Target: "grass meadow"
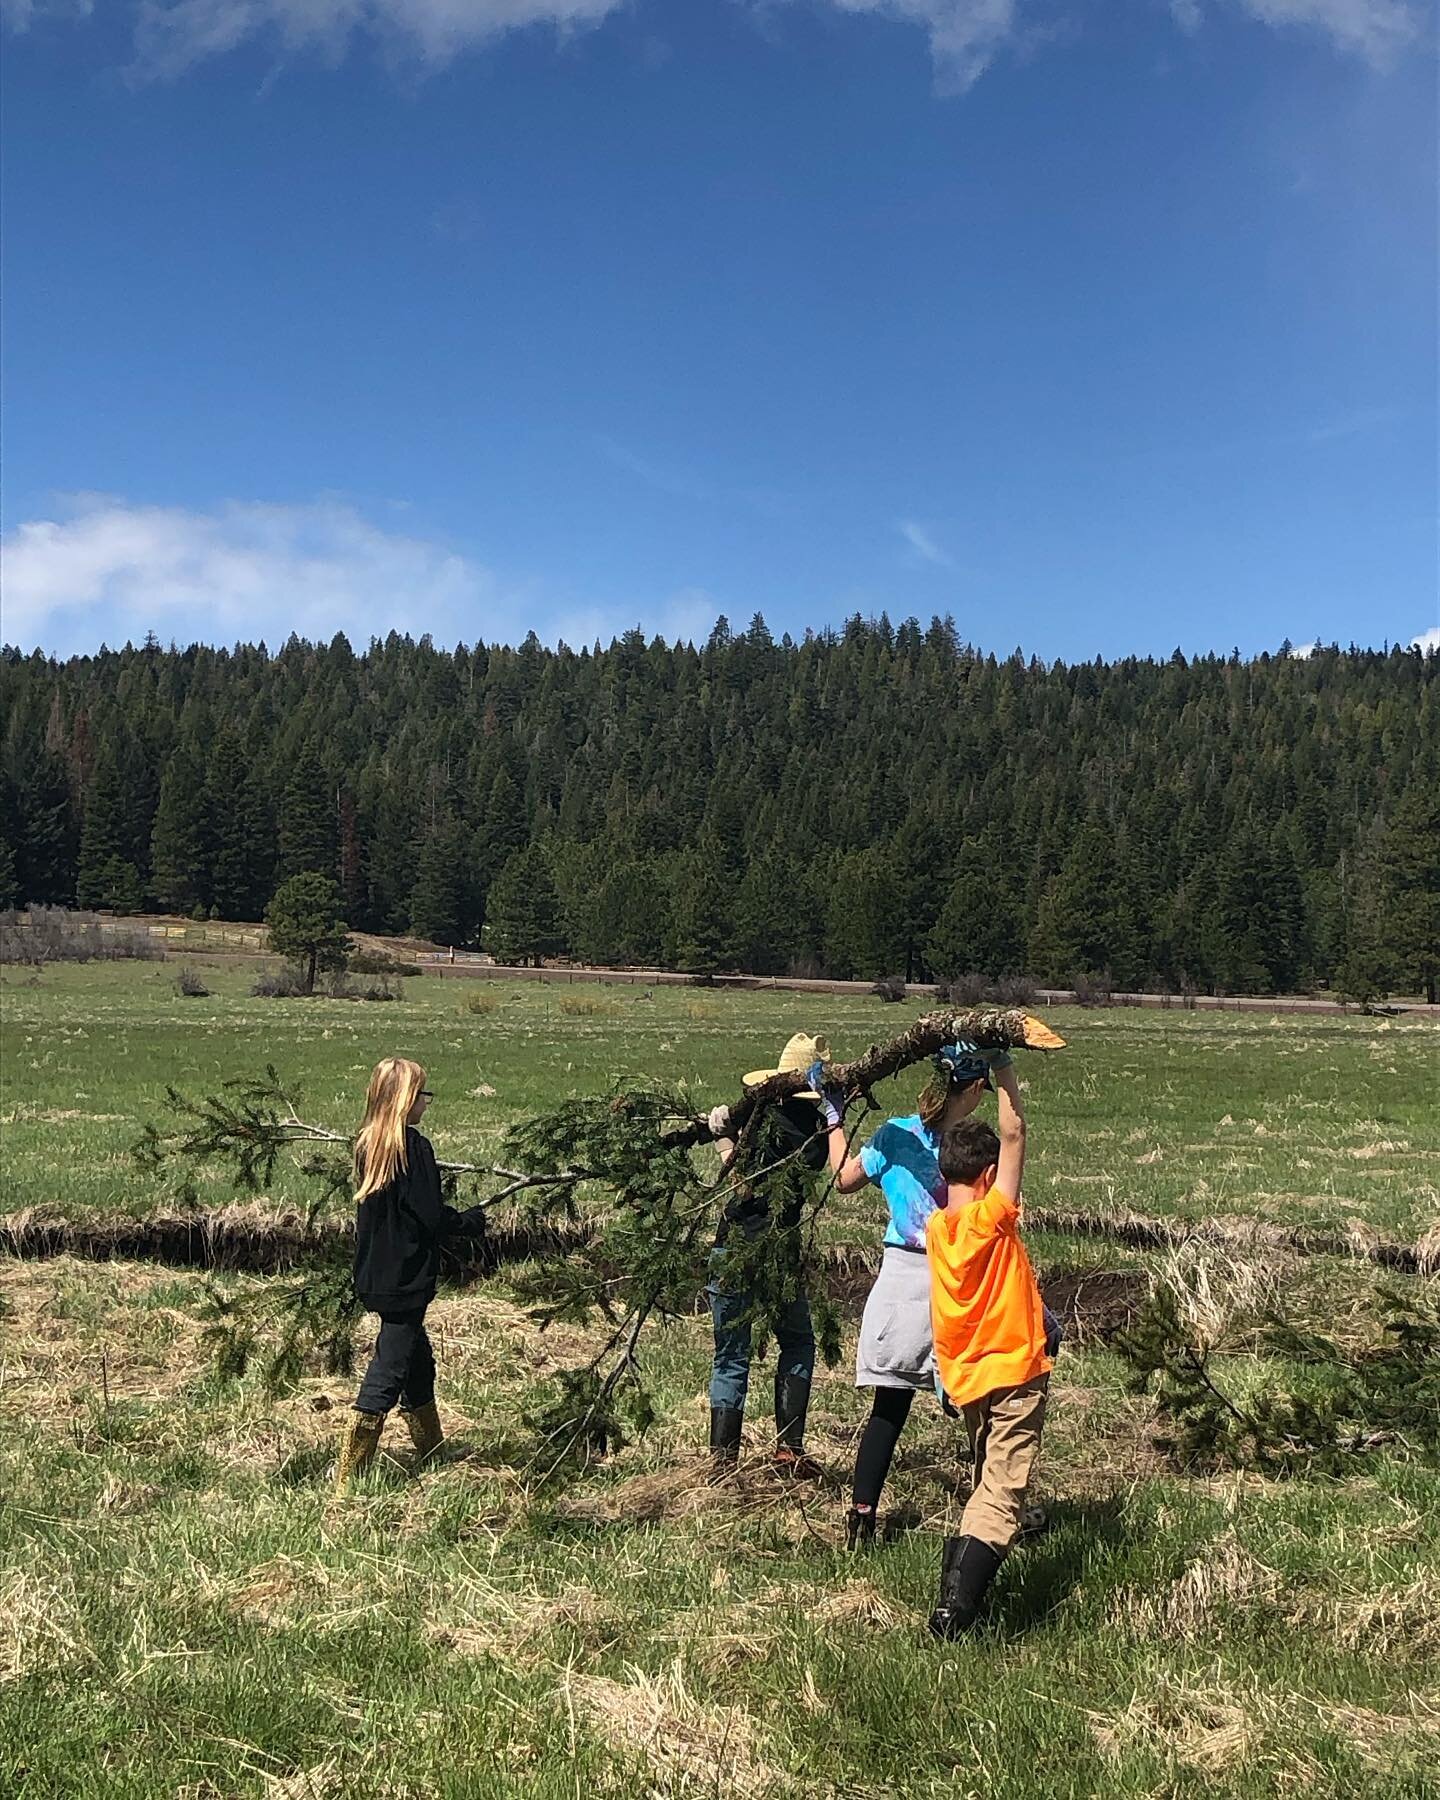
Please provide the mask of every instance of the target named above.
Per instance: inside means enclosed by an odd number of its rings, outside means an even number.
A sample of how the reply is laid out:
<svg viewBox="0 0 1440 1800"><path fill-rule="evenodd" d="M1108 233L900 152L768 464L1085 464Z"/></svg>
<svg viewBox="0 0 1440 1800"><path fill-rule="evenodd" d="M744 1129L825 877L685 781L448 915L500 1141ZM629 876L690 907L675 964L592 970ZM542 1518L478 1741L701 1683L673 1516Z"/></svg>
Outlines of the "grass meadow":
<svg viewBox="0 0 1440 1800"><path fill-rule="evenodd" d="M1002 1569L990 1626L970 1643L939 1647L924 1635L943 1533L957 1516L967 1471L939 1409L917 1403L882 1510L889 1542L861 1560L842 1549L848 1475L865 1410L846 1361L818 1377L809 1444L831 1475L821 1491L781 1487L761 1460L770 1368L754 1371L749 1461L724 1485L704 1479L709 1324L701 1316L656 1333L646 1354L662 1418L647 1438L558 1491L532 1484L519 1419L537 1384L586 1346L578 1326L538 1333L503 1278L442 1296L431 1313L449 1453L417 1477L398 1420L376 1471L342 1504L327 1479L350 1381L312 1374L283 1399L213 1376L198 1343L199 1272L61 1257L0 1263L0 1794L95 1797L602 1796L1101 1796L1440 1794L1440 1472L1395 1452L1344 1481L1176 1473L1152 1446L1148 1403L1126 1394L1115 1354L1084 1337L1065 1346L1054 1380L1041 1488L1053 1525ZM797 1028L825 1030L838 1057L894 1034L920 1008L870 999L407 980L395 1004L253 999L249 965L200 963L210 997L180 998L172 963L4 972L3 1210L66 1216L145 1214L162 1197L126 1154L171 1082L197 1092L273 1063L311 1119L353 1125L372 1062L394 1050L425 1062L438 1097L425 1126L443 1157L483 1161L512 1119L627 1074L684 1079L699 1109L725 1098ZM1056 1010L1068 1052L1022 1058L1031 1117L1030 1205L1183 1219L1244 1218L1417 1239L1440 1220L1440 1030L1404 1020ZM1297 1314L1339 1333L1359 1329L1381 1273L1362 1261L1291 1255L1278 1271ZM1143 1270L1150 1252L1043 1232L1032 1243L1038 1265ZM840 1243L874 1246L881 1216L874 1194L836 1204L828 1229ZM912 1070L878 1098L907 1111L922 1077Z"/></svg>

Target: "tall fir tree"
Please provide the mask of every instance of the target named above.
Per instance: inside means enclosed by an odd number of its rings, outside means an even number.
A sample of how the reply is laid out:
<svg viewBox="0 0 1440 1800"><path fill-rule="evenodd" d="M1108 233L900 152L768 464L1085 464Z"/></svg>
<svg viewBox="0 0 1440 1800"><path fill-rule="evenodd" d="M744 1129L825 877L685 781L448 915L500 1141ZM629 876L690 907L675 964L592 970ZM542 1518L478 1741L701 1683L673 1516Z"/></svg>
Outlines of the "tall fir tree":
<svg viewBox="0 0 1440 1800"><path fill-rule="evenodd" d="M713 976L732 961L728 890L720 866L722 860L718 840L711 834L703 835L695 849L677 857L671 884L670 952L675 968L700 977Z"/></svg>
<svg viewBox="0 0 1440 1800"><path fill-rule="evenodd" d="M545 851L533 844L513 853L493 882L487 900L487 946L499 962L540 964L547 957L557 955L564 948L559 900Z"/></svg>
<svg viewBox="0 0 1440 1800"><path fill-rule="evenodd" d="M118 868L133 868L137 884L141 878L130 851L136 798L126 778L116 747L107 739L97 753L85 802L79 845L76 898L79 906L87 908L110 905L105 894L114 892Z"/></svg>
<svg viewBox="0 0 1440 1800"><path fill-rule="evenodd" d="M1440 991L1440 782L1429 779L1414 781L1393 810L1380 846L1380 880L1389 907L1385 933L1393 952L1396 975L1408 991L1421 992L1432 1005Z"/></svg>
<svg viewBox="0 0 1440 1800"><path fill-rule="evenodd" d="M307 743L301 750L285 785L280 807L276 877L281 883L299 873L314 872L333 878L336 866L335 793L313 743Z"/></svg>
<svg viewBox="0 0 1440 1800"><path fill-rule="evenodd" d="M203 771L198 757L188 744L181 744L171 756L162 779L151 848L151 888L161 910L187 914L198 904L209 904L209 812Z"/></svg>
<svg viewBox="0 0 1440 1800"><path fill-rule="evenodd" d="M33 904L68 905L74 900L78 839L66 766L59 752L41 746L19 780L21 829L15 845L17 883L24 901Z"/></svg>

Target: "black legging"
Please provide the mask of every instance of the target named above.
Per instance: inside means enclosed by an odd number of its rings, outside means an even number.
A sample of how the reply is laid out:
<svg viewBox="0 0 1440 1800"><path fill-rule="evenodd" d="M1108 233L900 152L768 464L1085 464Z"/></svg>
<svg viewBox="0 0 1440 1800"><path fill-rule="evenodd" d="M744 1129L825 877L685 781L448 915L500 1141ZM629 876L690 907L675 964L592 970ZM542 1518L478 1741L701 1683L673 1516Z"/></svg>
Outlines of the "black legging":
<svg viewBox="0 0 1440 1800"><path fill-rule="evenodd" d="M887 1476L898 1439L908 1418L914 1394L910 1388L876 1387L873 1391L872 1412L863 1432L857 1456L853 1487L853 1503L858 1507L873 1509L877 1504Z"/></svg>

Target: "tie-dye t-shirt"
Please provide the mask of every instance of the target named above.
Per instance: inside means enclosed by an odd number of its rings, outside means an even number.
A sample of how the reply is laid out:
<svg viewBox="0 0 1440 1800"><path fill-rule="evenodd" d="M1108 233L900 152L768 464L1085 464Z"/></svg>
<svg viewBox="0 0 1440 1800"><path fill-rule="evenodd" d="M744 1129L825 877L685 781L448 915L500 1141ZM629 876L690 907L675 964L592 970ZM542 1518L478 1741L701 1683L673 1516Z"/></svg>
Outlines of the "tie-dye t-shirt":
<svg viewBox="0 0 1440 1800"><path fill-rule="evenodd" d="M889 1218L883 1240L885 1245L925 1249L926 1225L931 1212L945 1201L945 1185L937 1164L938 1141L922 1124L918 1114L887 1120L860 1153L860 1163L870 1180L879 1185L887 1201Z"/></svg>

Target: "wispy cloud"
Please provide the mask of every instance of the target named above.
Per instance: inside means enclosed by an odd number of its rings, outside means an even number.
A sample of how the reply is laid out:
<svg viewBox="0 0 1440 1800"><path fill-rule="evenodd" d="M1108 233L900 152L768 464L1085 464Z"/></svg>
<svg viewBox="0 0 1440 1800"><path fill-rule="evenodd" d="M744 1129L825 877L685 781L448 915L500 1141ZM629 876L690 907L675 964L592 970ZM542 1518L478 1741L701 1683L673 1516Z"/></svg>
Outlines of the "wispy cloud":
<svg viewBox="0 0 1440 1800"><path fill-rule="evenodd" d="M1435 653L1440 654L1440 625L1427 630L1411 640L1411 646L1418 649L1424 653Z"/></svg>
<svg viewBox="0 0 1440 1800"><path fill-rule="evenodd" d="M338 62L355 39L368 39L410 65L434 69L511 31L547 26L561 36L595 25L626 6L626 0L133 0L135 55L131 73L138 79L174 79L201 63L254 40L272 45L283 55L309 51ZM824 0L840 13L881 15L926 34L939 91L963 94L1005 52L1073 32L1064 0ZM1210 10L1239 11L1273 29L1307 29L1382 68L1420 37L1423 0L1170 0L1171 14L1182 33L1196 34ZM41 19L78 21L94 14L94 0L0 0L0 12L11 28L23 31ZM644 40L641 53L663 63L653 31ZM673 14L684 0L664 0ZM658 0L651 13L663 19Z"/></svg>
<svg viewBox="0 0 1440 1800"><path fill-rule="evenodd" d="M314 51L338 61L356 36L369 37L410 61L435 68L510 31L545 25L563 33L595 24L622 5L622 0L140 0L136 15L134 74L142 78L172 78L253 38L271 42L283 52Z"/></svg>
<svg viewBox="0 0 1440 1800"><path fill-rule="evenodd" d="M625 445L608 436L601 434L595 438L596 445L604 459L652 488L675 497L700 501L713 501L720 497L717 489L711 484L678 467L641 456Z"/></svg>
<svg viewBox="0 0 1440 1800"><path fill-rule="evenodd" d="M630 608L576 602L535 582L505 579L443 542L385 528L345 501L325 500L299 506L235 500L209 511L134 505L112 496L76 496L53 517L23 522L4 538L6 643L63 655L141 639L149 630L165 641L282 643L292 633L323 640L342 630L357 645L388 632L430 633L437 642L515 641L532 628L545 642L605 640L635 623ZM644 607L650 631L704 639L717 609L700 589L683 589Z"/></svg>
<svg viewBox="0 0 1440 1800"><path fill-rule="evenodd" d="M831 0L831 4L848 13L877 13L920 27L926 33L938 83L944 91L963 93L984 73L1002 49L1016 38L1021 26L1019 0Z"/></svg>
<svg viewBox="0 0 1440 1800"><path fill-rule="evenodd" d="M954 569L954 563L928 530L918 522L911 520L899 520L895 527L916 558L926 563L946 569Z"/></svg>

